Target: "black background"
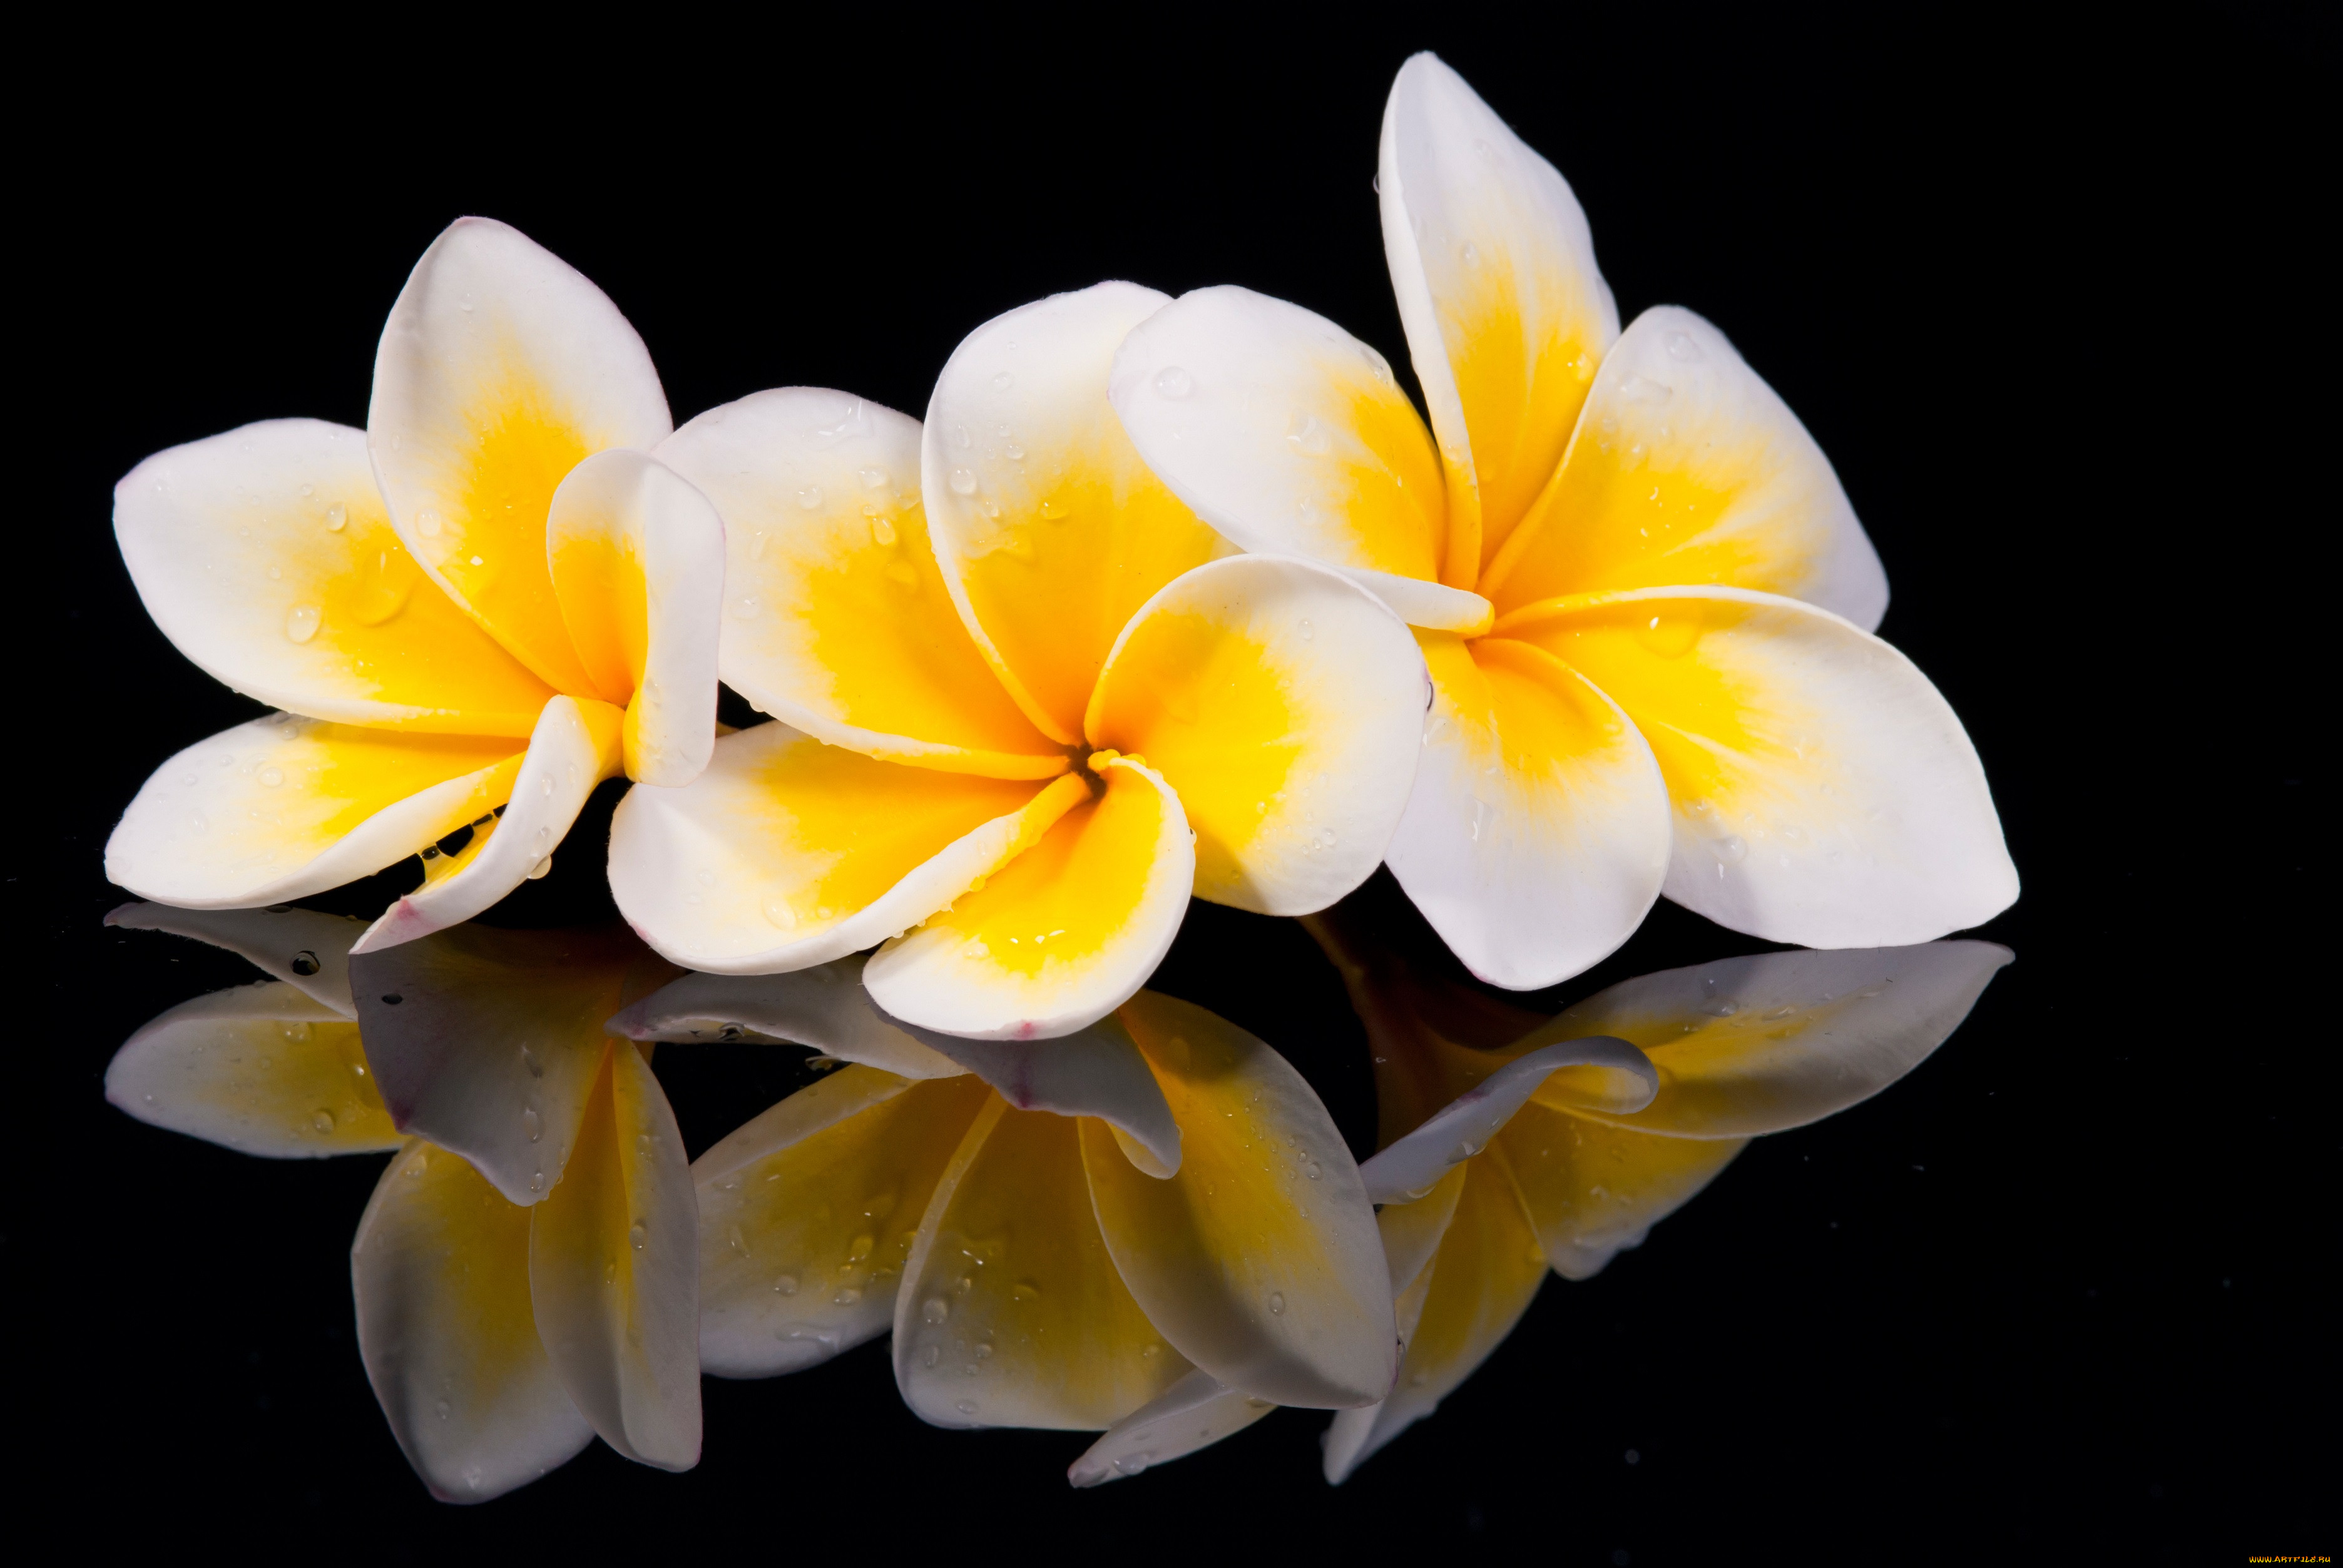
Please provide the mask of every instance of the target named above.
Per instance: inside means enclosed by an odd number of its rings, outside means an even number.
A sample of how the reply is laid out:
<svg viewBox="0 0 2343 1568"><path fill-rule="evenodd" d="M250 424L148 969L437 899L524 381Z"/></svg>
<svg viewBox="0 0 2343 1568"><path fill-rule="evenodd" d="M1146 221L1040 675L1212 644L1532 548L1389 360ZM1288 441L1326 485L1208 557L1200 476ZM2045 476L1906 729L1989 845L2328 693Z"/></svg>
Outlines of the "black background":
<svg viewBox="0 0 2343 1568"><path fill-rule="evenodd" d="M685 10L509 35L444 15L375 17L376 33L88 40L27 88L60 95L19 187L17 473L35 476L17 591L43 612L18 643L20 809L6 886L17 930L47 944L5 1235L21 1392L45 1383L55 1419L20 1422L9 1491L96 1540L414 1562L550 1549L1011 1558L1522 1548L1550 1563L2242 1561L2247 1553L2335 1551L2333 966L2303 903L2337 836L2317 768L2315 532L2333 527L2331 414L2305 386L2332 347L2332 268L2310 243L2333 191L2311 116L2332 42L2299 12L2210 11L2096 35L1970 13L1899 25L1440 5L1416 13L861 15L745 28ZM254 710L179 658L139 609L107 528L110 484L147 452L265 417L364 420L376 335L409 266L447 220L470 211L510 220L599 282L649 341L679 418L768 386L837 386L916 414L951 346L1000 310L1113 276L1174 291L1233 280L1322 311L1405 363L1369 184L1390 75L1414 47L1435 47L1574 182L1623 312L1681 302L1718 322L1823 442L1885 559L1896 596L1882 630L1940 684L1985 757L2026 893L1984 932L2018 954L1951 1043L1903 1084L1830 1122L1757 1142L1707 1192L1589 1284L1550 1281L1515 1334L1446 1405L1334 1491L1318 1476L1318 1416L1286 1411L1217 1449L1091 1493L1064 1486L1079 1434L933 1432L902 1409L877 1346L779 1382L708 1384L706 1461L683 1477L635 1468L598 1445L546 1481L475 1510L428 1502L376 1412L354 1349L345 1251L380 1161L260 1162L139 1125L102 1101L108 1055L148 1015L249 971L194 943L106 930L99 849L119 809L169 752ZM1156 984L1226 1013L1302 1063L1363 1153L1373 1125L1363 1053L1336 980L1299 928L1200 905ZM669 1049L658 1060L694 1152L800 1081L789 1050ZM1758 946L1664 904L1621 955L1550 997ZM491 919L551 924L596 913L603 797L556 867Z"/></svg>

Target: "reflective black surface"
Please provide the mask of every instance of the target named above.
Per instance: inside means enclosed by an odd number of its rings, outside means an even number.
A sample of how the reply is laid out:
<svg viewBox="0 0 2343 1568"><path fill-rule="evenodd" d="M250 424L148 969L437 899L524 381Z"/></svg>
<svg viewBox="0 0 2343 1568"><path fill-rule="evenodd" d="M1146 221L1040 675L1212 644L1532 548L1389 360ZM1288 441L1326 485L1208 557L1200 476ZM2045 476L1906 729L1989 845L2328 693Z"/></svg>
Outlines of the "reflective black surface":
<svg viewBox="0 0 2343 1568"><path fill-rule="evenodd" d="M146 138L136 155L65 151L33 314L49 358L18 461L36 477L18 593L53 614L18 648L19 683L58 706L20 737L15 921L48 955L8 1253L61 1420L18 1472L111 1538L406 1561L573 1544L674 1552L1059 1553L1524 1548L1554 1562L2212 1560L2334 1548L2330 1021L2307 897L2325 849L2308 537L2325 500L2294 387L2322 341L2304 247L2302 40L2283 21L2194 35L2185 57L2122 40L1890 35L1544 16L1423 19L1277 41L1200 28L1137 49L1029 29L913 51L877 32L659 68L554 69L529 49L419 95L387 57L379 82L228 90L159 69L105 111ZM603 285L649 342L679 417L769 385L840 385L916 414L953 342L999 309L1112 275L1172 289L1236 280L1323 311L1404 362L1367 184L1390 72L1419 45L1436 47L1574 181L1623 311L1684 302L1721 325L1831 454L1896 592L1883 629L1953 700L1984 756L2026 891L1983 933L2018 952L1948 1046L1887 1093L1822 1125L1759 1141L1695 1201L1587 1284L1549 1281L1519 1331L1439 1412L1336 1491L1318 1478L1319 1417L1291 1412L1160 1473L1078 1495L1061 1479L1079 1435L931 1432L904 1412L875 1348L775 1382L707 1384L706 1461L677 1478L593 1449L549 1479L478 1511L431 1503L383 1427L352 1345L347 1246L379 1161L262 1162L139 1125L105 1105L98 1080L113 1050L152 1013L251 973L227 953L107 928L98 851L116 813L165 755L253 711L179 658L138 608L105 526L111 482L146 452L261 417L304 413L360 424L380 319L415 256L458 212L511 220ZM1373 1146L1373 1080L1339 978L1300 927L1200 905L1155 983L1262 1034L1309 1073L1359 1153ZM805 1080L794 1051L716 1045L657 1062L694 1153ZM495 922L551 926L600 919L605 797ZM1536 1003L1551 1010L1621 978L1761 947L1664 904L1625 950ZM311 901L371 915L383 886Z"/></svg>

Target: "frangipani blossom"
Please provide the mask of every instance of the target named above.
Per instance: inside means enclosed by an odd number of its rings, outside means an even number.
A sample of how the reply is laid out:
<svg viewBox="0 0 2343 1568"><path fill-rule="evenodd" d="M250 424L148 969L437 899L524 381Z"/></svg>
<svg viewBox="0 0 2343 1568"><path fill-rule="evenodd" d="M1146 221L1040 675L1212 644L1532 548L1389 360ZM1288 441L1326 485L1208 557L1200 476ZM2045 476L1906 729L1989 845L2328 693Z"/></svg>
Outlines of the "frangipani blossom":
<svg viewBox="0 0 2343 1568"><path fill-rule="evenodd" d="M2011 953L1991 942L1946 941L1897 949L1774 952L1647 975L1613 987L1545 1020L1413 964L1346 909L1306 921L1342 971L1374 1051L1382 1149L1361 1171L1375 1201L1405 1350L1395 1387L1381 1405L1340 1412L1327 1436L1325 1474L1337 1483L1466 1379L1517 1323L1549 1268L1570 1280L1587 1280L1699 1191L1755 1137L1816 1121L1873 1095L1916 1067L1956 1028ZM1597 1068L1541 1069L1541 1058L1606 1036L1638 1047L1654 1079L1642 1094L1622 1094L1622 1075Z"/></svg>
<svg viewBox="0 0 2343 1568"><path fill-rule="evenodd" d="M1907 658L1872 635L1886 605L1885 577L1826 459L1787 407L1706 321L1674 307L1648 310L1622 333L1580 209L1566 183L1439 60L1423 54L1398 74L1383 120L1378 183L1386 250L1430 432L1375 352L1312 312L1236 287L1198 290L1140 325L1116 357L1111 397L1153 470L1203 518L1243 548L1314 556L1371 587L1416 627L1437 689L1413 794L1387 858L1401 884L1452 949L1481 978L1518 990L1582 971L1623 942L1661 892L1734 930L1820 948L1915 942L1981 922L2014 900L2017 885L1979 761L1952 709Z"/></svg>
<svg viewBox="0 0 2343 1568"><path fill-rule="evenodd" d="M626 1456L669 1471L694 1465L699 1452L696 1204L675 1120L640 1049L603 1032L607 1016L673 973L623 933L515 933L466 927L356 962L362 985L405 988L351 998L346 953L361 923L301 910L204 913L134 904L108 917L113 924L174 930L239 950L280 978L199 998L153 1020L119 1050L106 1074L108 1099L138 1119L255 1154L280 1157L397 1151L361 1220L351 1252L359 1345L371 1383L403 1451L437 1498L484 1502L566 1462L598 1433Z"/></svg>
<svg viewBox="0 0 2343 1568"><path fill-rule="evenodd" d="M177 648L218 679L281 710L186 748L151 776L107 843L107 876L146 897L189 908L251 908L297 900L423 853L427 880L364 934L357 950L398 943L467 920L542 870L598 781L617 776L672 787L696 777L713 746L722 523L701 494L645 454L672 426L645 347L607 297L565 264L503 224L465 218L434 241L395 304L377 356L367 431L303 418L266 421L149 457L116 486L115 523L125 560L147 611ZM447 857L432 846L468 824L470 841Z"/></svg>
<svg viewBox="0 0 2343 1568"><path fill-rule="evenodd" d="M1336 1408L1373 1402L1391 1385L1395 1339L1383 1254L1357 1170L1316 1095L1274 1050L1203 1010L1145 990L1072 1038L993 1043L898 1029L870 1003L851 958L824 970L718 982L689 976L614 1020L637 1037L790 1039L854 1060L780 1103L709 1150L693 1167L701 1201L702 1364L722 1376L766 1376L809 1366L891 1329L898 1386L914 1412L936 1425L1104 1429L1176 1392L1203 1390L1255 1412L1281 1403Z"/></svg>
<svg viewBox="0 0 2343 1568"><path fill-rule="evenodd" d="M737 975L796 971L881 943L864 977L895 1018L961 1036L1006 1039L1064 1036L1103 1018L1137 991L1172 941L1191 894L1267 913L1315 910L1355 887L1378 863L1408 795L1426 695L1423 661L1403 625L1373 596L1329 568L1296 558L1235 555L1140 462L1106 401L1107 368L1124 334L1166 302L1153 291L1113 282L1018 308L971 333L943 368L924 425L843 394L796 388L762 393L693 419L658 455L713 498L728 521L728 596L719 651L724 680L779 721L720 739L707 772L685 789L630 794L613 825L611 883L624 914L661 953L693 969Z"/></svg>

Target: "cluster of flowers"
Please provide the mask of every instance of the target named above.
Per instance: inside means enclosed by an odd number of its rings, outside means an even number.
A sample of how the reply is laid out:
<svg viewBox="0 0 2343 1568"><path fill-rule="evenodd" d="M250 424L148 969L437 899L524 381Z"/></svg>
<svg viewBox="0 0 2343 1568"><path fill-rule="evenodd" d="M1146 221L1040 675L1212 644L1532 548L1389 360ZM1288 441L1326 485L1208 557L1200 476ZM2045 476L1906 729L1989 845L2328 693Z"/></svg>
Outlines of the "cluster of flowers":
<svg viewBox="0 0 2343 1568"><path fill-rule="evenodd" d="M1875 636L1885 578L1825 457L1718 332L1685 310L1654 308L1622 330L1569 187L1443 64L1419 55L1393 87L1377 178L1388 256L1429 430L1380 355L1318 316L1235 286L1167 297L1115 282L1015 309L970 333L944 365L923 423L832 390L765 391L674 427L645 347L593 285L508 226L465 219L418 262L382 336L367 429L274 420L156 455L117 487L116 533L144 603L191 659L279 711L186 749L149 779L107 846L108 876L152 902L116 917L223 941L279 978L166 1013L122 1050L108 1091L134 1114L266 1154L398 1147L353 1250L367 1366L409 1458L441 1496L480 1499L527 1481L599 1435L630 1458L678 1469L699 1456L699 1374L789 1372L890 1329L904 1398L935 1423L1108 1429L1074 1478L1129 1473L1290 1404L1338 1410L1327 1468L1338 1479L1485 1357L1549 1266L1582 1278L1696 1189L1751 1135L1825 1115L1903 1072L1951 1030L2006 954L1934 940L2005 908L2017 887L1979 764L1956 716L1912 664ZM1358 1166L1307 1084L1262 1041L1146 986L1194 898L1307 921L1343 970L1377 1050L1383 1147ZM1625 940L1661 893L1738 931L1825 950L1632 981L1550 1022L1445 992L1331 909L1384 863L1440 939L1483 980L1528 990L1577 975ZM647 1060L656 1040L794 1040L847 1063L689 1162ZM545 869L597 785L623 775L608 870L627 931L523 935L466 923ZM279 907L422 855L424 883L366 926ZM732 732L716 720L719 680L775 721Z"/></svg>

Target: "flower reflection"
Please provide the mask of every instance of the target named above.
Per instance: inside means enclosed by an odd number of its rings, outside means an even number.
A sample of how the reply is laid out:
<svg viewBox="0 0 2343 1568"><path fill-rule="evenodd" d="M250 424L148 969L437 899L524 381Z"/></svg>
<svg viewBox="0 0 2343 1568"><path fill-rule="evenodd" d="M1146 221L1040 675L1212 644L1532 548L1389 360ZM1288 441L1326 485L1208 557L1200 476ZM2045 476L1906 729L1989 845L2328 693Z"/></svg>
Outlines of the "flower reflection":
<svg viewBox="0 0 2343 1568"><path fill-rule="evenodd" d="M1520 1320L1549 1267L1569 1280L1587 1280L1700 1191L1755 1137L1816 1121L1874 1094L1912 1070L1949 1036L2011 953L1992 942L1943 941L1902 948L1765 953L1647 975L1612 987L1548 1020L1490 998L1407 957L1349 906L1305 922L1341 970L1374 1052L1382 1150L1362 1170L1379 1214L1405 1350L1397 1382L1381 1405L1342 1412L1326 1437L1325 1474L1338 1483L1467 1378ZM1538 1067L1554 1044L1607 1036L1639 1048L1653 1077L1647 1099L1632 1099L1615 1065L1547 1068L1525 1089L1516 1070ZM1457 1129L1477 1111L1485 1120L1477 1140ZM1490 1093L1510 1076L1512 1095Z"/></svg>
<svg viewBox="0 0 2343 1568"><path fill-rule="evenodd" d="M236 950L278 978L212 994L172 1009L136 1033L108 1067L108 1099L138 1119L251 1153L282 1157L397 1150L366 1211L351 1250L359 1343L369 1379L403 1451L437 1497L467 1503L495 1497L568 1460L598 1433L627 1457L672 1471L691 1467L699 1455L696 1211L681 1136L642 1050L604 1032L605 1019L675 973L623 931L509 932L467 926L351 961L347 953L364 923L301 910L196 912L147 904L116 911L114 925L176 931Z"/></svg>
<svg viewBox="0 0 2343 1568"><path fill-rule="evenodd" d="M1169 1403L1229 1431L1281 1402L1330 1409L1371 1404L1390 1386L1397 1336L1373 1213L1354 1164L1315 1092L1274 1050L1201 1008L1144 991L1081 1034L1042 1042L982 1042L897 1027L874 1010L851 960L826 970L751 980L691 976L615 1021L640 1037L703 1038L728 1030L810 1044L854 1063L789 1098L705 1152L694 1168L700 1197L704 1365L727 1376L793 1372L892 1329L896 1379L907 1404L932 1424L1100 1430Z"/></svg>

